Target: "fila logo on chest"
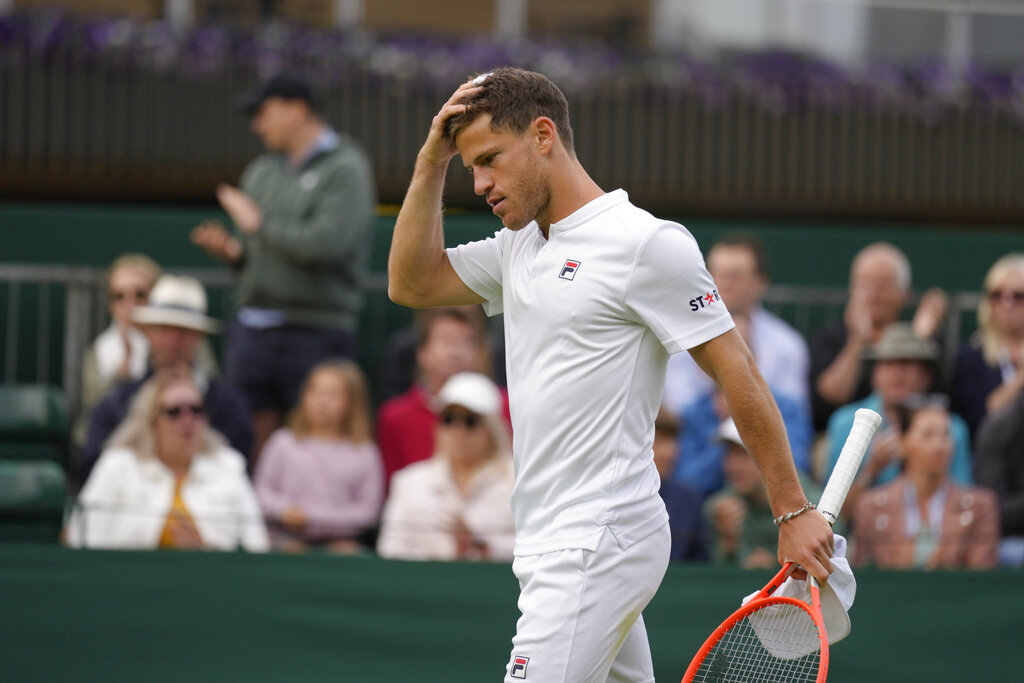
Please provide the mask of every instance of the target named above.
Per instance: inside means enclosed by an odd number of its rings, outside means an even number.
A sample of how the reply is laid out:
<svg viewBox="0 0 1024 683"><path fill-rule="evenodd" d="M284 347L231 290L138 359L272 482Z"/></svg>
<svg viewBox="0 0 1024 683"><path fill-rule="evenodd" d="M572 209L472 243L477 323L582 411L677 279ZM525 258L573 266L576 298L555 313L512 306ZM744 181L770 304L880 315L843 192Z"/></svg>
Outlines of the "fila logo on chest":
<svg viewBox="0 0 1024 683"><path fill-rule="evenodd" d="M527 678L527 668L529 661L529 657L517 655L513 655L513 660L511 665L510 678L525 679Z"/></svg>
<svg viewBox="0 0 1024 683"><path fill-rule="evenodd" d="M574 259L567 259L562 267L558 277L561 279L569 280L573 280L577 272L581 265L581 261Z"/></svg>

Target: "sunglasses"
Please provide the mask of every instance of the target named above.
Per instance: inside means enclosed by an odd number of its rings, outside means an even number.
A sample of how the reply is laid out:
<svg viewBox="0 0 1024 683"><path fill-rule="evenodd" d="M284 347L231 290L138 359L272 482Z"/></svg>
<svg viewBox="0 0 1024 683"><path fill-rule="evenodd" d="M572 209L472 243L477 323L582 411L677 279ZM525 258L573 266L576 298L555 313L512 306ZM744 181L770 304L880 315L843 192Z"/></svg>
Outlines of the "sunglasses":
<svg viewBox="0 0 1024 683"><path fill-rule="evenodd" d="M999 289L995 289L988 293L988 297L991 302L997 303L1001 300L1007 300L1016 305L1024 304L1024 291L1018 291Z"/></svg>
<svg viewBox="0 0 1024 683"><path fill-rule="evenodd" d="M178 405L160 407L160 413L174 420L179 419L183 414L187 413L197 417L202 417L205 413L205 407L201 404L182 404Z"/></svg>
<svg viewBox="0 0 1024 683"><path fill-rule="evenodd" d="M480 416L471 414L467 415L463 415L450 413L443 413L440 418L442 423L446 426L451 426L455 424L460 424L468 429L472 429L483 422Z"/></svg>
<svg viewBox="0 0 1024 683"><path fill-rule="evenodd" d="M129 298L140 301L145 301L148 297L148 292L144 290L136 290L134 291L110 291L109 296L112 301L119 302Z"/></svg>

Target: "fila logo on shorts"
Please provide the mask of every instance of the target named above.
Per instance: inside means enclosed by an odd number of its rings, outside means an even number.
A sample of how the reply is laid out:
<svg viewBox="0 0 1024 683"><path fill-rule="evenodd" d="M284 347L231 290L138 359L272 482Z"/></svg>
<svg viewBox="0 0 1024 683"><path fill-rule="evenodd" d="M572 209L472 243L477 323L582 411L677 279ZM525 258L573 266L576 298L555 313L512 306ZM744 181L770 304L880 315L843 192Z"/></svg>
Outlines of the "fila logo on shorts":
<svg viewBox="0 0 1024 683"><path fill-rule="evenodd" d="M526 679L527 666L529 661L528 657L513 655L513 659L510 674L511 678Z"/></svg>
<svg viewBox="0 0 1024 683"><path fill-rule="evenodd" d="M576 273L581 264L580 261L572 259L567 259L559 275L559 278L569 280L573 280Z"/></svg>

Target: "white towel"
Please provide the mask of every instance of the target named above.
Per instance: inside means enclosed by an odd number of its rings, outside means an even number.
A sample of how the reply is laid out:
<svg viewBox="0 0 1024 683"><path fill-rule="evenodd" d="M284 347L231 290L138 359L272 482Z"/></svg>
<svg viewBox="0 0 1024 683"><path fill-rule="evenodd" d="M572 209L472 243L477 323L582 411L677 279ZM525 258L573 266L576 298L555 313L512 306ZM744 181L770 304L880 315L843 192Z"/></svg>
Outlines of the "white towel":
<svg viewBox="0 0 1024 683"><path fill-rule="evenodd" d="M848 611L853 604L856 592L856 581L846 556L847 544L844 537L835 534L835 551L831 559L834 571L819 592L823 619L829 644L837 643L849 634L851 627ZM772 612L751 615L751 625L761 638L766 647L776 655L788 659L803 656L817 648L816 639L801 637L789 638L785 644L767 636L767 631L782 618L785 610L776 610ZM811 596L807 580L790 577L774 592L773 597L791 597L810 604ZM744 605L758 593L753 593L742 600ZM759 632L765 630L765 635Z"/></svg>

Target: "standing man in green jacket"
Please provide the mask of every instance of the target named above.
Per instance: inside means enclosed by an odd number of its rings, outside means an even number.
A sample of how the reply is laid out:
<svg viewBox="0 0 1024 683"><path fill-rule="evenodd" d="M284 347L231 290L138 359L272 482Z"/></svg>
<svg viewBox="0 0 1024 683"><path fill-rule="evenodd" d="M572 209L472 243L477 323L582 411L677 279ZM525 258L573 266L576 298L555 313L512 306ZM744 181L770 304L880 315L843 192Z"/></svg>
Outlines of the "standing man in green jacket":
<svg viewBox="0 0 1024 683"><path fill-rule="evenodd" d="M302 382L310 369L325 358L354 357L358 316L363 303L362 283L368 254L369 232L376 204L375 183L368 158L352 140L335 132L324 120L309 83L297 75L282 73L265 82L239 102L240 110L251 117L251 128L267 150L244 169L239 188L222 183L215 195L238 229L233 233L216 221L206 221L193 229L190 239L214 257L238 271L237 315L229 327L225 355L226 377L244 392L250 404L254 440L253 459L297 399Z"/></svg>

